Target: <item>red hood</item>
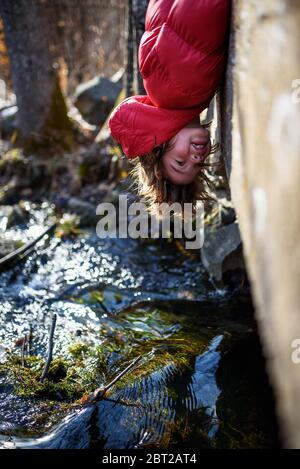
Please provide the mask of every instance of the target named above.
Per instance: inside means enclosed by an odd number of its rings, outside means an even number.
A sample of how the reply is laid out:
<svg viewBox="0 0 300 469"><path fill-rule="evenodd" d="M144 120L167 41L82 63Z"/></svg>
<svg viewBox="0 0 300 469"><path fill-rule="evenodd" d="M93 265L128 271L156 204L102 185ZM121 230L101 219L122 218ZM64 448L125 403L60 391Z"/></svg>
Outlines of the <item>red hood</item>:
<svg viewBox="0 0 300 469"><path fill-rule="evenodd" d="M125 154L128 158L132 158L143 155L151 151L153 147L169 140L179 131L199 115L200 112L207 107L207 103L199 107L190 109L180 109L178 110L161 108L154 106L148 96L137 95L128 98L124 100L115 108L108 121L108 125L113 138L120 143Z"/></svg>

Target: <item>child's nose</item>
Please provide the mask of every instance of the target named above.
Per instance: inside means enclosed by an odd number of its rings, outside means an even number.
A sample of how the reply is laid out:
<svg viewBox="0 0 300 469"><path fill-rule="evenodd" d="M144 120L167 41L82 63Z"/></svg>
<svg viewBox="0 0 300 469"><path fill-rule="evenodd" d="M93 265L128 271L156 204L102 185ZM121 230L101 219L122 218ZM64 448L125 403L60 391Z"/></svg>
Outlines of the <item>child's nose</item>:
<svg viewBox="0 0 300 469"><path fill-rule="evenodd" d="M190 156L190 157L192 161L192 162L197 163L199 163L201 161L202 157L196 154L192 153Z"/></svg>

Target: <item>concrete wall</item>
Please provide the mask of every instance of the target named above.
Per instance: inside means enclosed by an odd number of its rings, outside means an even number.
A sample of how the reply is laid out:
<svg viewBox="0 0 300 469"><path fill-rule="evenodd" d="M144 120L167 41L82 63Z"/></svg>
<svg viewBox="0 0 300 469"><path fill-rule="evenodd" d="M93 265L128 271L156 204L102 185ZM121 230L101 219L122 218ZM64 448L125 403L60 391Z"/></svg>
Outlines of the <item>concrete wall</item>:
<svg viewBox="0 0 300 469"><path fill-rule="evenodd" d="M292 342L300 337L300 0L234 0L233 20L226 85L222 101L222 129L223 151L234 205L239 221L247 267L252 287L262 341L268 361L269 374L275 390L285 446L300 448L300 364L292 363Z"/></svg>

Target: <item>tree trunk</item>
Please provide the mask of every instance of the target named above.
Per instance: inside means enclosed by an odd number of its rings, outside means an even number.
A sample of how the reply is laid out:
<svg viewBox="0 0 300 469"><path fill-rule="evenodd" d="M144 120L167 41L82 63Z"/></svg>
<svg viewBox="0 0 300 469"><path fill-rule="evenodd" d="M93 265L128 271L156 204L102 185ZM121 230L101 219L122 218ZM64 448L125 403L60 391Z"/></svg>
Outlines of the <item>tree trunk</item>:
<svg viewBox="0 0 300 469"><path fill-rule="evenodd" d="M36 149L36 147L47 146L54 143L58 143L64 147L69 147L72 140L71 124L67 114L67 110L57 77L57 67L53 50L55 50L55 28L51 20L53 16L53 3L43 0L1 0L0 7L0 13L4 22L5 35L11 64L12 79L18 107L18 126L20 143L28 150Z"/></svg>
<svg viewBox="0 0 300 469"><path fill-rule="evenodd" d="M133 34L134 34L133 41L134 48L133 53L135 59L134 62L134 74L135 82L134 86L137 93L142 95L146 94L143 84L142 76L139 71L138 64L138 50L141 38L145 30L145 17L148 4L149 0L132 0L133 2L132 6Z"/></svg>
<svg viewBox="0 0 300 469"><path fill-rule="evenodd" d="M145 17L148 4L148 0L127 0L126 22L125 27L126 58L124 81L124 86L126 97L136 94L146 94L143 84L143 80L139 71L138 62L138 50L141 38L145 28Z"/></svg>
<svg viewBox="0 0 300 469"><path fill-rule="evenodd" d="M112 76L124 65L124 28L125 0L49 0L56 15L50 20L56 28L57 43L56 48L56 56L63 57L65 66L64 75L67 80L67 92L72 95L75 91L78 84L93 79L95 75Z"/></svg>
<svg viewBox="0 0 300 469"><path fill-rule="evenodd" d="M125 93L125 97L128 97L134 94L133 84L134 80L134 58L133 53L134 49L133 42L133 34L132 11L132 0L127 0L126 8L125 31L125 42L126 46L125 61L124 87Z"/></svg>

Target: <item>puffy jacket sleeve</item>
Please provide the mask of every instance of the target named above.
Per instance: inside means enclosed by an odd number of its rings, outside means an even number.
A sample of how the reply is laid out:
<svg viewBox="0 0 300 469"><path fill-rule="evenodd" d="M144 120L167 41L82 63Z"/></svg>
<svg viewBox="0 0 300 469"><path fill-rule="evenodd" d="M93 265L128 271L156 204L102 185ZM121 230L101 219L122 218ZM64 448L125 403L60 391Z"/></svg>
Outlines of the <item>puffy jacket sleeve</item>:
<svg viewBox="0 0 300 469"><path fill-rule="evenodd" d="M211 99L220 85L223 76L225 65L231 0L175 0L171 1L157 0L151 0L148 7L146 19L146 31L142 37L139 49L139 65L145 88L152 102L157 106L173 109L193 107Z"/></svg>

